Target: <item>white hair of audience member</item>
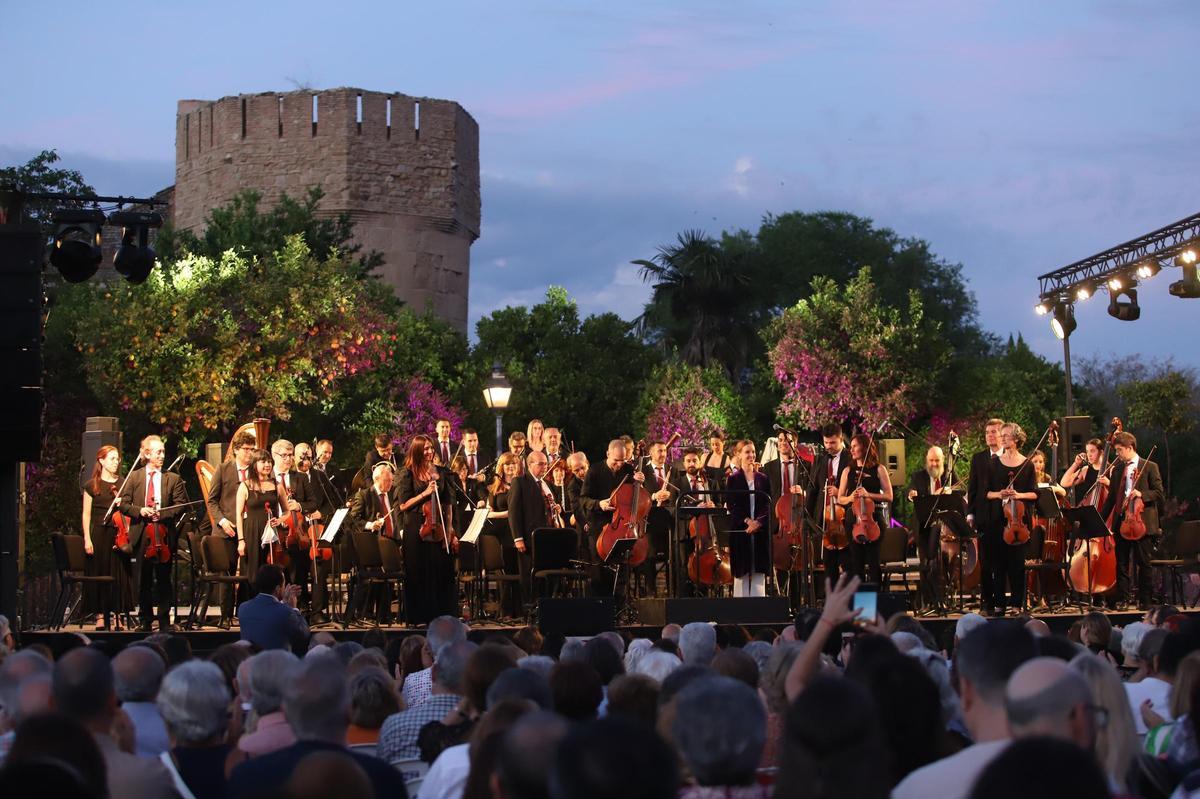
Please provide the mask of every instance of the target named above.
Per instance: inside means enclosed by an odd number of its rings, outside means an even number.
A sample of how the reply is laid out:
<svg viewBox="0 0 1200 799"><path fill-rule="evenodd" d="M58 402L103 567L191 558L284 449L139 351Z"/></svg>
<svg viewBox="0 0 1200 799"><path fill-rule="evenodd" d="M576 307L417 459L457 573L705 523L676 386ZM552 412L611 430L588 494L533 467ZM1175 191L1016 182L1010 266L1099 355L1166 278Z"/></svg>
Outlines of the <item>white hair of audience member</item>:
<svg viewBox="0 0 1200 799"><path fill-rule="evenodd" d="M917 660L937 686L939 693L943 724L949 724L961 715L961 707L958 695L952 682L949 664L940 653L919 646L904 652L905 654Z"/></svg>
<svg viewBox="0 0 1200 799"><path fill-rule="evenodd" d="M229 691L222 673L216 665L207 661L193 660L178 665L166 674L158 693L156 703L169 735L176 744L187 746L203 744L224 732L228 724Z"/></svg>
<svg viewBox="0 0 1200 799"><path fill-rule="evenodd" d="M646 653L637 664L635 673L643 674L650 677L660 683L672 672L683 665L678 657L671 653L659 650L653 650Z"/></svg>
<svg viewBox="0 0 1200 799"><path fill-rule="evenodd" d="M568 637L564 643L559 655L559 662L571 662L584 660L584 653L585 643L584 639L576 637Z"/></svg>
<svg viewBox="0 0 1200 799"><path fill-rule="evenodd" d="M635 671L637 666L640 661L653 647L653 642L648 639L642 638L638 638L630 642L624 656L624 664L626 673L631 673Z"/></svg>
<svg viewBox="0 0 1200 799"><path fill-rule="evenodd" d="M250 704L259 718L279 710L282 706L285 689L299 661L292 653L285 650L267 650L252 656L249 672L249 684Z"/></svg>
<svg viewBox="0 0 1200 799"><path fill-rule="evenodd" d="M1134 622L1124 626L1120 645L1120 649L1126 664L1136 659L1139 646L1146 633L1155 626L1142 622Z"/></svg>
<svg viewBox="0 0 1200 799"><path fill-rule="evenodd" d="M923 647L920 639L913 633L902 631L898 631L891 634L890 638L895 646L902 653L909 654L912 650Z"/></svg>
<svg viewBox="0 0 1200 799"><path fill-rule="evenodd" d="M684 663L690 665L710 666L717 649L716 632L712 625L704 622L693 622L683 625L678 644Z"/></svg>
<svg viewBox="0 0 1200 799"><path fill-rule="evenodd" d="M307 659L313 658L328 654L333 655L333 649L324 644L319 644L307 650L304 657Z"/></svg>
<svg viewBox="0 0 1200 799"><path fill-rule="evenodd" d="M955 636L956 640L960 641L966 637L972 630L987 624L987 619L983 616L974 612L965 614L957 620L955 630Z"/></svg>
<svg viewBox="0 0 1200 799"><path fill-rule="evenodd" d="M435 658L442 648L452 643L467 640L468 627L458 618L444 614L434 619L429 623L426 633L426 642L430 651Z"/></svg>
<svg viewBox="0 0 1200 799"><path fill-rule="evenodd" d="M773 644L764 641L754 640L747 643L741 650L753 658L760 672L765 668L768 661L774 648Z"/></svg>
<svg viewBox="0 0 1200 799"><path fill-rule="evenodd" d="M519 659L517 662L518 667L532 671L539 674L548 679L556 664L554 659L545 655L530 655Z"/></svg>

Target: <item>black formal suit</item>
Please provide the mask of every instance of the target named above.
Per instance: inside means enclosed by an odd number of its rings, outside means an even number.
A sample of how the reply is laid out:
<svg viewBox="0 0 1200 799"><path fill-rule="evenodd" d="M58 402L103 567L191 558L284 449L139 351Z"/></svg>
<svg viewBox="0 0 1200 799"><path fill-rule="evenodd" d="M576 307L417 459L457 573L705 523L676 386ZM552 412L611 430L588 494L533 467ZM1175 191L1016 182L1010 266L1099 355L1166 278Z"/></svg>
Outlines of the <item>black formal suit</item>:
<svg viewBox="0 0 1200 799"><path fill-rule="evenodd" d="M226 551L228 560L233 568L233 574L239 573L238 569L236 503L236 499L241 480L236 460L230 459L221 463L216 469L206 501L208 511L216 526L212 531L220 540ZM233 613L235 585L223 584L219 587L221 613L222 619L230 619ZM231 524L231 530L227 531L221 523L223 518ZM255 468L252 462L244 469L247 476Z"/></svg>
<svg viewBox="0 0 1200 799"><path fill-rule="evenodd" d="M675 556L675 590L679 596L690 597L695 595L697 589L687 577L687 562L695 547L695 543L691 540L688 528L689 522L695 517L681 510L675 528L675 540L677 544ZM702 468L699 471L703 479L692 480L686 472L681 470L674 472L671 483L676 489L672 494L673 498L682 497L679 501L680 509L710 501L719 504L723 501L721 497L701 494L697 496L685 496L690 492L708 490L707 472ZM723 517L716 514L706 516L711 530L716 530L715 520ZM720 543L727 543L727 535L725 541Z"/></svg>
<svg viewBox="0 0 1200 799"><path fill-rule="evenodd" d="M605 459L591 465L584 477L579 496L580 505L586 518L587 538L582 559L597 564L603 563L597 550L597 541L606 525L612 520L613 512L602 510L600 506L601 501L609 499L623 479L633 480L633 465L627 462L614 472L608 466ZM612 574L606 570L597 567L592 569L592 590L595 595L612 595L614 590Z"/></svg>
<svg viewBox="0 0 1200 799"><path fill-rule="evenodd" d="M308 547L301 547L298 540L287 547L289 559L289 580L301 586L300 607L310 606L312 610L323 612L327 603L326 581L331 565L330 561L318 561L316 577L313 581L312 593L310 595L309 580L314 571ZM276 474L276 484L287 486L288 492L280 491L282 496L288 493L301 505L302 512L306 517L321 508L323 499L317 495L309 474L295 469L284 474L284 481L278 480L280 474ZM286 505L280 512L286 511Z"/></svg>
<svg viewBox="0 0 1200 799"><path fill-rule="evenodd" d="M321 524L328 525L338 508L338 495L329 475L314 467L305 473L308 479L311 494L321 515ZM333 544L334 560L319 560L316 565L316 574L313 580L313 592L312 611L322 613L328 609L328 593L327 589L328 579L335 565L339 563L339 545L345 538L340 532Z"/></svg>
<svg viewBox="0 0 1200 799"><path fill-rule="evenodd" d="M445 442L440 441L434 438L433 443L437 459L440 465L448 468L454 456L458 453L460 442L450 439Z"/></svg>
<svg viewBox="0 0 1200 799"><path fill-rule="evenodd" d="M654 578L655 562L660 556L665 558L669 549L670 532L674 519L673 510L677 493L671 490L669 497L663 501L652 500L646 523L646 532L650 548L650 556L643 568L652 591L656 594L657 586ZM658 482L660 473L663 487L674 487L674 473L669 463L665 462L657 468L648 461L642 470L645 477L644 488L652 495L661 489Z"/></svg>
<svg viewBox="0 0 1200 799"><path fill-rule="evenodd" d="M511 540L504 543L506 550L512 549L512 553L506 552L506 562L512 558L521 578L522 597L517 606L519 608L533 600L531 587L533 532L539 528L554 526L540 482L527 474L516 476L509 489L508 496L508 520ZM523 541L525 552L516 551L516 541Z"/></svg>
<svg viewBox="0 0 1200 799"><path fill-rule="evenodd" d="M134 556L139 562L139 567L135 572L139 579L139 610L143 626L149 626L154 615L153 608L157 604L160 628L167 629L172 601L171 571L173 559L168 559L165 563L143 557L146 545L145 527L148 520L141 515L141 508L154 504L164 508L181 505L188 501L183 481L178 475L170 472L160 472L159 483L154 496L155 502L150 504L148 494L147 467L142 467L129 476L120 499L120 509L130 520L130 542ZM176 548L176 524L184 509L180 506L161 512L158 521L167 527L167 543L173 556Z"/></svg>
<svg viewBox="0 0 1200 799"><path fill-rule="evenodd" d="M989 502L987 497L990 465L993 459L997 457L990 449L985 449L974 454L971 459L967 493L966 497L968 513L974 516L977 527L988 514Z"/></svg>
<svg viewBox="0 0 1200 799"><path fill-rule="evenodd" d="M1135 465L1120 460L1112 470L1107 498L1101 509L1101 516L1107 521L1111 518L1111 529L1115 536L1118 571L1117 575L1116 598L1129 601L1132 580L1130 574L1131 559L1137 566L1137 601L1143 608L1150 604L1152 597L1152 571L1150 565L1152 537L1159 534L1159 521L1164 499L1163 483L1158 465L1143 458ZM1120 535L1119 530L1125 516L1125 483L1132 475L1134 469L1142 469L1133 488L1141 492L1144 508L1142 517L1147 529L1147 535L1136 541L1130 541Z"/></svg>
<svg viewBox="0 0 1200 799"><path fill-rule="evenodd" d="M348 515L343 527L347 533L342 551L350 553L349 561L358 567L351 581L348 603L351 616L361 618L372 617L381 624L389 622L392 596L390 583L365 585L362 579L366 572L353 552L353 540L349 534L369 532L366 525L388 515L386 508L391 508L392 531L390 537L386 523L376 534L399 539L402 533L403 519L399 507L402 503L399 487L394 484L388 492L386 506L382 495L373 485L355 492L351 497Z"/></svg>
<svg viewBox="0 0 1200 799"><path fill-rule="evenodd" d="M346 503L346 492L348 488L345 484L345 473L328 463L322 470L315 462L309 472L310 477L313 481L315 491L320 495L320 485L324 485L330 496L335 506L340 507ZM323 482L318 481L318 477L323 478Z"/></svg>
<svg viewBox="0 0 1200 799"><path fill-rule="evenodd" d="M391 463L394 469L398 473L400 466L393 451L393 456L386 458L381 456L375 448L371 447L364 457L362 466L356 473L348 490L352 492L373 485L373 469L375 465L381 462Z"/></svg>
<svg viewBox="0 0 1200 799"><path fill-rule="evenodd" d="M772 507L784 493L784 463L781 458L764 464L763 471L766 475L769 483ZM797 458L792 458L789 462L788 486L801 486L807 493L810 479L809 471L806 463ZM770 518L772 533L778 529L778 520L773 511ZM803 499L807 511L807 495Z"/></svg>
<svg viewBox="0 0 1200 799"><path fill-rule="evenodd" d="M806 501L809 514L820 527L823 521L826 494L825 490L827 483L836 487L840 485L842 474L850 465L851 459L849 448L844 446L838 456L832 458L822 447L809 470L809 478L806 484ZM836 585L842 571L851 571L853 560L852 549L848 546L841 549L822 548L822 557L827 578L832 585ZM829 477L831 461L834 462L833 476Z"/></svg>

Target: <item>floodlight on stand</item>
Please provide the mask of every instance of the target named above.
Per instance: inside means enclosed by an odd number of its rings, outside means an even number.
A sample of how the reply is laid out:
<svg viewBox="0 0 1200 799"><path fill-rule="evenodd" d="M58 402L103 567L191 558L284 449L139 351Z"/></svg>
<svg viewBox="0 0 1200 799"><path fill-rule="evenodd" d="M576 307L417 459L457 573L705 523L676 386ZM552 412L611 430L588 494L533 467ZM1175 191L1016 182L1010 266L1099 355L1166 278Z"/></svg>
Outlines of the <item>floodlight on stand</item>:
<svg viewBox="0 0 1200 799"><path fill-rule="evenodd" d="M1043 316L1049 313L1053 309L1053 305L1048 299L1043 299L1034 307L1035 313L1039 316Z"/></svg>
<svg viewBox="0 0 1200 799"><path fill-rule="evenodd" d="M1055 307L1051 324L1052 331L1059 340L1068 338L1077 326L1073 310L1073 305L1069 303L1060 303Z"/></svg>
<svg viewBox="0 0 1200 799"><path fill-rule="evenodd" d="M1123 321L1133 321L1139 319L1141 310L1138 303L1136 281L1129 281L1129 285L1117 290L1110 290L1110 300L1107 312L1110 316Z"/></svg>
<svg viewBox="0 0 1200 799"><path fill-rule="evenodd" d="M163 220L157 212L118 211L108 215L108 224L122 226L122 243L114 255L113 262L114 268L132 283L140 284L148 278L155 264L156 255L148 242L150 228L161 227Z"/></svg>
<svg viewBox="0 0 1200 799"><path fill-rule="evenodd" d="M1143 280L1149 279L1157 275L1161 268L1160 264L1155 259L1150 259L1139 264L1136 270L1136 277Z"/></svg>
<svg viewBox="0 0 1200 799"><path fill-rule="evenodd" d="M101 230L105 221L105 215L98 210L60 209L52 212L51 220L55 226L54 241L49 262L58 269L64 279L73 283L86 281L96 273L101 260Z"/></svg>

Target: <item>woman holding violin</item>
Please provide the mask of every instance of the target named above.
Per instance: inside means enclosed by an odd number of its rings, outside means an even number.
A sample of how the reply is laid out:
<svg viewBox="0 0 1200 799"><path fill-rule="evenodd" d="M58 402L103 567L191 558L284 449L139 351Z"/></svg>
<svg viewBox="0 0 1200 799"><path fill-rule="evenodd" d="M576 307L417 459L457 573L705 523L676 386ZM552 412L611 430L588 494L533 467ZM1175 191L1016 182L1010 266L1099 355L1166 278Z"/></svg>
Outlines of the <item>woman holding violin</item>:
<svg viewBox="0 0 1200 799"><path fill-rule="evenodd" d="M239 485L235 501L236 505L237 550L239 558L239 572L249 581L242 585L240 602L253 597L256 592L253 586L260 565L282 559L282 541L264 546L262 540L264 532L269 528L275 531L282 522L277 512L280 500L274 476L274 460L270 452L264 449L258 449L254 453L246 480Z"/></svg>
<svg viewBox="0 0 1200 799"><path fill-rule="evenodd" d="M880 540L885 523L880 503L893 502L893 489L888 472L880 463L873 437L860 433L851 438L849 447L851 463L841 474L837 502L845 508L844 528L850 532L850 545L853 570L859 577L877 585L883 584L880 556Z"/></svg>
<svg viewBox="0 0 1200 799"><path fill-rule="evenodd" d="M456 589L453 552L457 547L457 540L451 523L450 492L434 462L435 448L428 436L418 435L412 439L399 478L400 512L402 516L405 581L405 614L408 625L422 625L441 615L456 615Z"/></svg>
<svg viewBox="0 0 1200 799"><path fill-rule="evenodd" d="M1137 567L1137 600L1140 608L1150 607L1152 596L1150 557L1152 537L1159 535L1159 518L1164 495L1161 475L1156 463L1137 454L1137 439L1133 434L1124 431L1114 434L1112 441L1117 460L1110 477L1101 477L1097 480L1108 487L1108 497L1099 511L1116 537L1117 579L1115 601L1132 602L1130 568L1132 559Z"/></svg>
<svg viewBox="0 0 1200 799"><path fill-rule="evenodd" d="M728 495L730 558L734 581L734 597L766 596L766 574L772 567L769 521L771 511L770 484L766 475L758 470L756 448L751 440L736 441L733 451L733 462L736 468L726 481L726 489L734 493Z"/></svg>
<svg viewBox="0 0 1200 799"><path fill-rule="evenodd" d="M496 475L488 489L488 521L484 534L496 538L501 545L505 571L511 574L519 574L517 550L509 526L509 498L511 487L521 474L523 459L510 451L502 455L497 461ZM521 599L514 590L506 594L507 603L504 610L506 617L517 618L520 614Z"/></svg>
<svg viewBox="0 0 1200 799"><path fill-rule="evenodd" d="M1037 498L1035 469L1020 452L1027 439L1025 432L1016 423L1006 423L1000 428L999 441L1002 448L1000 455L991 460L988 474L985 517L980 524L981 536L981 560L984 573L982 583L982 602L985 615L994 615L997 608L1002 615L1008 604L1020 611L1024 607L1026 584L1024 569L1026 547L1030 533L1031 511Z"/></svg>
<svg viewBox="0 0 1200 799"><path fill-rule="evenodd" d="M119 450L110 445L104 445L98 450L90 479L84 485L82 496L82 528L86 558L85 573L89 576L114 576L114 583L111 587L87 586L84 593L84 614L90 616L102 614L103 619L97 630L120 629L122 617L132 609L132 569L128 554L117 548L118 527L123 525L126 546L128 542L128 521L115 509L114 502L118 495L120 458ZM114 507L114 514L108 514L109 507Z"/></svg>

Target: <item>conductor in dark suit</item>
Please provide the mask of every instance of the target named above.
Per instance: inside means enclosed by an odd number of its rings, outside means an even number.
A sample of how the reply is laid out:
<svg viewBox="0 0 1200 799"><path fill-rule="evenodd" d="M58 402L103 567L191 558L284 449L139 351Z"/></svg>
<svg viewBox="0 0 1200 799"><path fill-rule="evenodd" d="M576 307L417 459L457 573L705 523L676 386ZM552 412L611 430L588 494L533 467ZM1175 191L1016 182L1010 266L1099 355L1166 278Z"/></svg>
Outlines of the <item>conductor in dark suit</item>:
<svg viewBox="0 0 1200 799"><path fill-rule="evenodd" d="M1163 483L1157 464L1142 457L1137 453L1137 440L1130 432L1120 432L1113 436L1113 446L1119 462L1114 466L1111 477L1098 479L1109 482L1109 492L1101 511L1102 518L1111 521L1110 528L1116 535L1117 575L1117 599L1130 602L1131 581L1129 571L1131 555L1137 570L1137 600L1140 608L1149 608L1152 596L1150 557L1153 537L1159 535L1159 521L1164 499ZM1118 534L1128 512L1129 502L1139 497L1144 504L1142 516L1147 534L1134 542Z"/></svg>
<svg viewBox="0 0 1200 799"><path fill-rule="evenodd" d="M307 641L309 630L308 625L296 606L301 586L286 581L283 569L276 564L264 564L258 571L253 582L258 594L238 606L238 614L241 639L252 643L263 649L284 649L290 647L296 651L302 651Z"/></svg>
<svg viewBox="0 0 1200 799"><path fill-rule="evenodd" d="M146 558L146 547L150 542L146 534L146 523L156 522L166 526L165 544L170 554L174 553L176 541L176 523L188 498L182 480L177 474L162 471L166 449L161 438L152 434L141 441L141 454L146 465L129 476L120 500L120 509L131 521L130 542L134 555L140 562L137 572L139 579L139 608L142 631L150 632L156 604L160 631L170 629L169 613L172 602L171 570L172 559Z"/></svg>
<svg viewBox="0 0 1200 799"><path fill-rule="evenodd" d="M250 474L251 463L257 448L255 435L248 430L237 433L232 441L233 459L222 462L215 472L206 501L208 512L214 526L211 533L221 537L221 543L225 546L234 574L238 573L237 532L236 527L236 499L239 486ZM220 587L221 618L226 621L232 617L234 605L234 593L236 586L223 583Z"/></svg>
<svg viewBox="0 0 1200 799"><path fill-rule="evenodd" d="M508 519L515 556L517 572L521 578L521 597L518 608L532 601L531 588L533 532L539 528L554 526L552 515L554 509L561 510L549 486L544 479L548 463L545 453L534 450L528 456L526 473L520 474L513 480L508 493Z"/></svg>

